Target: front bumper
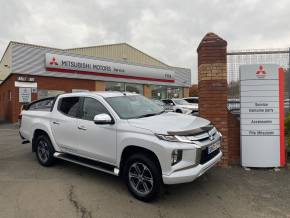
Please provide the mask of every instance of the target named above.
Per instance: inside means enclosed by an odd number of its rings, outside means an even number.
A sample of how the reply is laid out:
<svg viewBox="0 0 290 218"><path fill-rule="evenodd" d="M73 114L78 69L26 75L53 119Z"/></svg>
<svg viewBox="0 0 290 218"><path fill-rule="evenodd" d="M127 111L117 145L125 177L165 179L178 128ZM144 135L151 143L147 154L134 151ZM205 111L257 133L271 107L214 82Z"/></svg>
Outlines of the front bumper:
<svg viewBox="0 0 290 218"><path fill-rule="evenodd" d="M208 170L218 163L221 160L222 154L221 150L216 156L207 162L203 164L200 164L191 168L173 172L172 174L168 175L162 175L164 184L175 184L192 182L194 180L205 173Z"/></svg>

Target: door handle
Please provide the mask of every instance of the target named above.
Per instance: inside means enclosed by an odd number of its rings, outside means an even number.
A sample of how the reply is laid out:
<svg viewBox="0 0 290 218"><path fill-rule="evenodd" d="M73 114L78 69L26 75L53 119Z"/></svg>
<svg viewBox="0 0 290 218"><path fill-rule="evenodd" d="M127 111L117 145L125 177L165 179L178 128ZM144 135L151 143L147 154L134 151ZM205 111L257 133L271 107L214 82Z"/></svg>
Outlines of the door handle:
<svg viewBox="0 0 290 218"><path fill-rule="evenodd" d="M61 122L53 121L54 126L55 125L59 125L60 123Z"/></svg>
<svg viewBox="0 0 290 218"><path fill-rule="evenodd" d="M88 129L84 126L78 126L78 129L81 130L86 130Z"/></svg>

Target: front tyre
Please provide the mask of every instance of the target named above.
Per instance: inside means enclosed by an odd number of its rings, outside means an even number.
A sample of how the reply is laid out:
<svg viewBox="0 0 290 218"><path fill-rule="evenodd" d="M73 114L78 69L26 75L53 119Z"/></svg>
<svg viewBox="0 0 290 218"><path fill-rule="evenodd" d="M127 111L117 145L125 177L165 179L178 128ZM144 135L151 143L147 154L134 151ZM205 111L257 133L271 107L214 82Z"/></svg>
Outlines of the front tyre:
<svg viewBox="0 0 290 218"><path fill-rule="evenodd" d="M37 137L36 142L36 155L38 160L41 165L45 166L49 166L53 165L54 161L55 160L53 155L54 153L54 149L50 140L47 135L41 135Z"/></svg>
<svg viewBox="0 0 290 218"><path fill-rule="evenodd" d="M177 108L176 113L184 113L179 109L178 110Z"/></svg>
<svg viewBox="0 0 290 218"><path fill-rule="evenodd" d="M126 163L124 173L125 178L128 189L133 196L138 199L142 201L148 202L152 200L157 197L160 191L162 184L161 173L157 163L153 158L149 158L142 154L135 154L130 156Z"/></svg>

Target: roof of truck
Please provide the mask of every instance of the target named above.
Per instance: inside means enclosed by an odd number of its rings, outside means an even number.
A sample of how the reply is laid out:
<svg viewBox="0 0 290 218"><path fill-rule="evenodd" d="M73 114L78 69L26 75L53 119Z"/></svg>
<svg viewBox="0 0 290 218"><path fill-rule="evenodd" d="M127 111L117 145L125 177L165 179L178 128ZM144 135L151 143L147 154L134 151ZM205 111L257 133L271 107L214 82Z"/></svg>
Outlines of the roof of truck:
<svg viewBox="0 0 290 218"><path fill-rule="evenodd" d="M95 91L93 92L85 92L69 93L59 95L61 96L68 96L66 97L73 96L78 96L95 95L102 96L104 98L113 97L124 96L124 95L128 96L139 95L135 93L126 92L114 91Z"/></svg>

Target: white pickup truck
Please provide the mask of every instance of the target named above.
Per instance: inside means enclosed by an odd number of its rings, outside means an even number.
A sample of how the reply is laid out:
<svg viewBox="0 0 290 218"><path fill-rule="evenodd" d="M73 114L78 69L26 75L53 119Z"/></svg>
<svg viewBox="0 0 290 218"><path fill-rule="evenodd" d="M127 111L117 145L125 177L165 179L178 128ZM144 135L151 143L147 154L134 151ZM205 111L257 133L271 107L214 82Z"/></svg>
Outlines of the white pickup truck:
<svg viewBox="0 0 290 218"><path fill-rule="evenodd" d="M138 199L144 201L149 201L157 196L163 184L173 184L191 182L216 164L223 157L220 149L221 135L209 121L203 118L170 112L166 113L163 109L152 101L141 95L129 93L115 92L87 92L63 94L53 98L49 98L33 102L25 107L21 114L20 136L25 144L30 142L40 164L44 166L51 166L56 158L61 159L115 175L121 175L124 179L130 192Z"/></svg>

